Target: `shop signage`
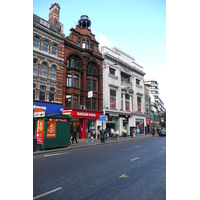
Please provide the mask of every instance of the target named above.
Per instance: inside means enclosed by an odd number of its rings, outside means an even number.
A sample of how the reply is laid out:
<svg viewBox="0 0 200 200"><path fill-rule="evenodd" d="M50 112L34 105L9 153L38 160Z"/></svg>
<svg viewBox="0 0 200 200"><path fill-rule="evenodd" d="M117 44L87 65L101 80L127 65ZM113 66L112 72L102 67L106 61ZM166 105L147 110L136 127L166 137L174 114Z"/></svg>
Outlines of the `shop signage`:
<svg viewBox="0 0 200 200"><path fill-rule="evenodd" d="M108 114L110 115L108 116L119 117L119 115L117 114Z"/></svg>
<svg viewBox="0 0 200 200"><path fill-rule="evenodd" d="M45 112L34 112L34 118L39 117L44 117L45 116Z"/></svg>
<svg viewBox="0 0 200 200"><path fill-rule="evenodd" d="M59 119L53 118L49 118L49 122L67 122L67 119Z"/></svg>
<svg viewBox="0 0 200 200"><path fill-rule="evenodd" d="M79 110L81 111L68 110L64 110L63 109L62 114L70 114L74 116L72 117L78 118L82 118L95 119L99 119L100 115L102 115L102 112L96 113L98 112L93 112L83 111Z"/></svg>
<svg viewBox="0 0 200 200"><path fill-rule="evenodd" d="M47 114L57 114L62 113L62 108L64 108L63 105L54 103L45 103L41 102L33 101L33 113L36 112L40 112L44 111Z"/></svg>

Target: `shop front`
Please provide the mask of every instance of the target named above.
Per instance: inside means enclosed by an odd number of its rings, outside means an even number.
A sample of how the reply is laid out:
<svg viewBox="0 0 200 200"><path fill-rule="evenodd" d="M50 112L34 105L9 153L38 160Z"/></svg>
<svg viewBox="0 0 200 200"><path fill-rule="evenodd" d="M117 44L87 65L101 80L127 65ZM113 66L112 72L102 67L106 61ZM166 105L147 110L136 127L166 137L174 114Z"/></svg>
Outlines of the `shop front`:
<svg viewBox="0 0 200 200"><path fill-rule="evenodd" d="M72 133L74 130L75 129L77 133L77 138L80 139L84 139L88 137L88 132L91 131L94 138L97 138L97 130L101 128L101 124L99 120L100 116L104 114L100 111L95 111L78 109L71 108L73 109L66 109L62 111L62 114L67 115L71 115L73 116L70 124L70 132Z"/></svg>
<svg viewBox="0 0 200 200"><path fill-rule="evenodd" d="M113 131L118 131L120 137L121 136L123 135L123 130L125 126L127 130L127 135L130 135L129 126L129 121L130 113L120 112L118 110L117 114L115 111L106 111L105 114L107 116L106 125L106 129L110 132L112 127L115 130Z"/></svg>
<svg viewBox="0 0 200 200"><path fill-rule="evenodd" d="M130 127L130 129L135 128L139 128L140 130L140 134L145 134L146 132L145 128L146 126L146 115L141 113L140 115L140 113L136 114L137 113L132 113L132 118L129 119Z"/></svg>
<svg viewBox="0 0 200 200"><path fill-rule="evenodd" d="M61 104L54 103L42 102L33 101L33 132L34 134L32 135L35 135L36 123L35 118L39 116L41 117L49 114L61 114L64 109L63 105Z"/></svg>

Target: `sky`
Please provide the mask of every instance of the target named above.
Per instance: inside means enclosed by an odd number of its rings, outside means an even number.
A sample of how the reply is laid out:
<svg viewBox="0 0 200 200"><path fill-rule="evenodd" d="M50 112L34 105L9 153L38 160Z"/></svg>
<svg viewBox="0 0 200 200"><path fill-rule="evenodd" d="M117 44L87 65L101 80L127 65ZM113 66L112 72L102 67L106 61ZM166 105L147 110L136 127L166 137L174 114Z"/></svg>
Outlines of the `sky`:
<svg viewBox="0 0 200 200"><path fill-rule="evenodd" d="M70 29L75 27L82 14L87 14L91 22L91 30L99 44L100 47L105 45L111 48L114 46L122 50L134 58L136 63L142 66L145 73L144 79L153 78L157 80L159 84L159 96L164 103L165 109L166 107L167 96L166 93L167 88L166 65L166 0L125 0L121 1L117 0L103 0L99 1L87 0L83 1L79 0L68 1L64 0L58 0L55 2L48 0L33 0L33 13L43 18L43 19L48 20L49 10L51 3L59 3L60 7L60 21L64 26L64 33L67 37L70 33Z"/></svg>

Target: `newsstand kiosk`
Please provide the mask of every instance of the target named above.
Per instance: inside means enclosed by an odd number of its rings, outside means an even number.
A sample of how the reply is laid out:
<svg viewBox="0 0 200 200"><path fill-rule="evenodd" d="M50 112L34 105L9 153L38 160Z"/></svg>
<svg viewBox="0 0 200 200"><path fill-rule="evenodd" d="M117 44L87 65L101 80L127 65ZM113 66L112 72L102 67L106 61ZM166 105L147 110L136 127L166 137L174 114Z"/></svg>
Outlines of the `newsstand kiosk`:
<svg viewBox="0 0 200 200"><path fill-rule="evenodd" d="M42 150L55 148L64 147L70 146L70 122L72 118L72 115L67 115L57 114L55 115L46 115L45 117L41 117L35 118L35 137L37 140L37 149L41 149Z"/></svg>

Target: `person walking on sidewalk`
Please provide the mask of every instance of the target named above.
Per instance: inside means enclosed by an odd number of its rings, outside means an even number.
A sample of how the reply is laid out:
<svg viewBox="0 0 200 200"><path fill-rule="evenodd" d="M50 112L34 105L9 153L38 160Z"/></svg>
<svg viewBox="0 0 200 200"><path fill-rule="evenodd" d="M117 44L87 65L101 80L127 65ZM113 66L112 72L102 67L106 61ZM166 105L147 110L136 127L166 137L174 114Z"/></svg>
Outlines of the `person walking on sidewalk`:
<svg viewBox="0 0 200 200"><path fill-rule="evenodd" d="M140 131L139 126L137 129L137 135L139 138Z"/></svg>
<svg viewBox="0 0 200 200"><path fill-rule="evenodd" d="M89 131L88 134L87 143L89 138L90 139L92 143L93 141L91 137L91 131Z"/></svg>
<svg viewBox="0 0 200 200"><path fill-rule="evenodd" d="M124 137L126 138L127 133L126 126L124 129Z"/></svg>
<svg viewBox="0 0 200 200"><path fill-rule="evenodd" d="M75 139L76 143L78 143L78 142L76 138L76 130L75 128L72 136L72 145Z"/></svg>

